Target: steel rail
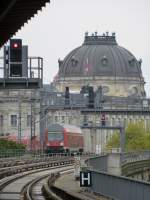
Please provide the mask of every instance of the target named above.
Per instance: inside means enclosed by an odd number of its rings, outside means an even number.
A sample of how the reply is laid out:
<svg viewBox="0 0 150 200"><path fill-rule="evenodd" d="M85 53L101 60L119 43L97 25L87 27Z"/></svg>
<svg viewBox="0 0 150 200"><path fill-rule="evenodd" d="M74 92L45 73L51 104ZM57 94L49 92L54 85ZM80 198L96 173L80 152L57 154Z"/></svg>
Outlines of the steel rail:
<svg viewBox="0 0 150 200"><path fill-rule="evenodd" d="M13 166L13 169L12 167L2 168L0 170L0 177L1 179L7 176L11 176L11 175L26 171L29 171L35 169L46 168L60 165L64 165L64 163L71 162L73 163L74 162L74 158L67 158L61 157L63 158L58 158L56 159L43 162L36 163L26 164L18 166Z"/></svg>
<svg viewBox="0 0 150 200"><path fill-rule="evenodd" d="M71 158L70 160L58 161L53 162L49 163L44 163L44 166L43 164L39 166L40 165L34 165L30 166L32 165L25 166L25 168L22 167L22 168L17 169L17 172L15 171L9 174L14 176L11 177L8 177L4 179L0 180L0 191L8 184L13 181L26 175L31 174L35 172L35 174L38 170L38 172L43 171L49 169L54 169L54 168L66 166L74 163L74 162ZM17 173L23 172L21 174L20 176L20 174L16 175L12 175L16 172ZM46 169L43 169L44 168ZM28 172L29 171L31 172Z"/></svg>
<svg viewBox="0 0 150 200"><path fill-rule="evenodd" d="M36 196L37 199L39 194L36 189L34 192L34 188L40 184L38 183L41 183L42 182L40 190L41 189L42 191L42 187L44 183L43 184L43 179L45 180L46 178L51 177L56 177L56 178L63 173L63 174L65 173L72 172L73 170L73 168L69 169L66 169L68 170L64 169L59 172L60 173L55 173L51 175L48 174L37 178L30 183L27 187L25 193L25 200L37 200L33 197ZM44 200L45 199L44 197L44 193L43 196L42 194ZM41 199L42 199L41 195L40 197L39 195L40 198Z"/></svg>
<svg viewBox="0 0 150 200"><path fill-rule="evenodd" d="M49 161L53 161L65 158L65 159L67 158L71 158L71 156L54 156L56 157L52 157L36 158L24 159L8 160L6 161L0 160L0 169L7 167L9 167L21 165L34 163L45 162Z"/></svg>
<svg viewBox="0 0 150 200"><path fill-rule="evenodd" d="M17 198L12 197L14 198L12 199L20 199L22 192L26 186L27 183L25 182L29 182L29 184L31 180L36 178L37 177L41 176L41 174L45 174L45 175L49 173L49 174L56 171L59 171L59 169L65 168L67 167L72 168L72 162L71 160L69 164L69 162L64 162L62 166L59 162L60 165L55 166L44 169L33 170L29 172L25 172L8 178L3 180L4 181L0 182L0 199L2 199L10 196L10 194L13 195L17 195ZM20 190L16 189L16 184L17 184L18 180L21 188ZM12 187L15 188L13 191L16 190L16 191L12 193Z"/></svg>

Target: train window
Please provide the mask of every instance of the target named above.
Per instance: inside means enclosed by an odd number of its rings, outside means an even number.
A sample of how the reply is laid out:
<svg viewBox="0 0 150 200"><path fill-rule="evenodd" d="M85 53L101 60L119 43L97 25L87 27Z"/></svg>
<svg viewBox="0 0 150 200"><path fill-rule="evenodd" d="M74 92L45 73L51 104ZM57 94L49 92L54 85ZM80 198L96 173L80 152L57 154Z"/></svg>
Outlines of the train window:
<svg viewBox="0 0 150 200"><path fill-rule="evenodd" d="M63 133L61 133L49 132L48 135L48 140L51 141L58 140L56 141L60 140L63 140Z"/></svg>

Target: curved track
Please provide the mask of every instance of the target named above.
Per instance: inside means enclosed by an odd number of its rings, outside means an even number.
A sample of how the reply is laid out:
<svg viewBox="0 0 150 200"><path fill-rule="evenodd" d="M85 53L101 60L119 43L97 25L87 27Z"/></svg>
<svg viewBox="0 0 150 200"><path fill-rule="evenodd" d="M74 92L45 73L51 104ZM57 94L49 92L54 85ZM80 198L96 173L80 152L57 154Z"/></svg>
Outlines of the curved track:
<svg viewBox="0 0 150 200"><path fill-rule="evenodd" d="M43 178L43 176L35 180L31 183L30 184L27 189L26 194L26 199L29 200L40 200L38 199L43 200L45 200L45 198L42 193L42 187L45 182L46 182L47 176L47 174L45 178L45 175Z"/></svg>
<svg viewBox="0 0 150 200"><path fill-rule="evenodd" d="M73 167L69 166L58 166L56 167L52 167L47 169L43 171L41 170L37 172L37 170L33 170L32 172L25 172L16 176L10 177L5 180L1 183L0 200L18 200L23 199L23 194L25 189L29 184L29 188L30 187L34 186L32 191L34 191L33 193L34 199L38 200L38 196L41 197L38 191L38 195L35 195L35 191L37 191L37 187L38 187L41 185L43 176L48 176L52 173L55 173L63 170L67 170ZM39 181L39 176L41 180L40 183ZM66 165L68 165L67 163ZM39 184L37 183L39 182ZM32 197L31 199L33 199ZM38 184L35 184L36 183Z"/></svg>
<svg viewBox="0 0 150 200"><path fill-rule="evenodd" d="M37 179L34 180L26 187L25 192L26 195L25 196L26 198L24 199L29 200L45 200L45 198L42 192L42 188L44 184L45 182L46 184L47 178L48 177L51 175L49 173L48 175L44 176L46 175L37 178ZM72 172L73 170L73 168L67 167L68 168L60 169L62 170L58 172L61 174L68 173L68 172Z"/></svg>
<svg viewBox="0 0 150 200"><path fill-rule="evenodd" d="M10 167L4 167L0 168L0 179L4 178L4 177L19 173L21 172L28 171L35 169L46 168L55 166L60 165L64 165L65 163L67 164L69 162L73 162L74 159L70 157L57 157L53 158L48 158L41 160L32 160L32 163L31 160L25 161L27 162L20 163L16 165L14 165Z"/></svg>

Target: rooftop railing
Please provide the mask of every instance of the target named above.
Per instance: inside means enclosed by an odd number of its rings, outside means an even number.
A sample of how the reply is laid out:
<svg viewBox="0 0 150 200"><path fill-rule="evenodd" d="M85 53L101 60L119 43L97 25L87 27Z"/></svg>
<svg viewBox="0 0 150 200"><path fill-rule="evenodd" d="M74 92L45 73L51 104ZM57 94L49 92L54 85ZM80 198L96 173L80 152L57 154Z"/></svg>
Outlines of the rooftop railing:
<svg viewBox="0 0 150 200"><path fill-rule="evenodd" d="M43 79L43 58L39 57L28 57L28 63L27 61L28 65L27 63L28 66L24 66L22 67L27 67L27 72L26 77L21 77L19 78L24 78L35 79L33 78ZM5 71L4 62L4 58L2 57L0 57L0 78L5 78L4 75L4 69ZM8 78L12 78L14 77L10 77Z"/></svg>

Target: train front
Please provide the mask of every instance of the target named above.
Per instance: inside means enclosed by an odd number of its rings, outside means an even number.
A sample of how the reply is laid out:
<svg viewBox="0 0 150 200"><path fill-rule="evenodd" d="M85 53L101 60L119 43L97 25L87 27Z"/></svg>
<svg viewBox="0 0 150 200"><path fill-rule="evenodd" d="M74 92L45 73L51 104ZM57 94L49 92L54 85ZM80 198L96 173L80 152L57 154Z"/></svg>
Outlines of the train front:
<svg viewBox="0 0 150 200"><path fill-rule="evenodd" d="M46 130L46 142L45 140L46 146L46 152L49 153L63 153L64 151L64 136L63 127L62 127L59 125L56 124L51 126L47 129Z"/></svg>

